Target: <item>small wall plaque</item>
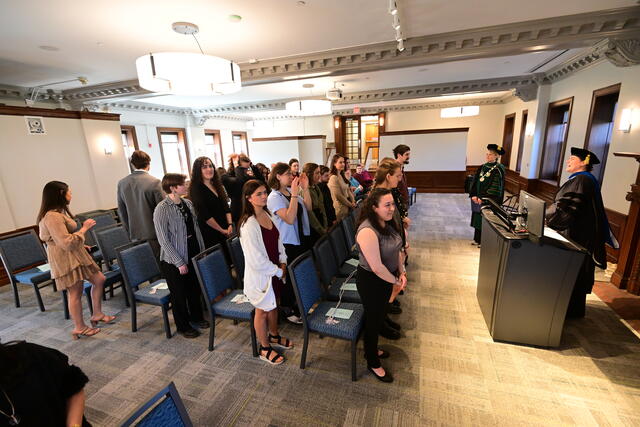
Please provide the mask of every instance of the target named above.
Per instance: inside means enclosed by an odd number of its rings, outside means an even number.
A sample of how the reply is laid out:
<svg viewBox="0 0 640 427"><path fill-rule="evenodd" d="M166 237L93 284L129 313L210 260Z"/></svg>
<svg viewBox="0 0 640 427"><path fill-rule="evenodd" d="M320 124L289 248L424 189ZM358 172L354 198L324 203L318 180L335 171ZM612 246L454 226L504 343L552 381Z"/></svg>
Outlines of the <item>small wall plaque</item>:
<svg viewBox="0 0 640 427"><path fill-rule="evenodd" d="M25 121L27 129L29 135L45 135L46 133L44 126L43 118L41 117L25 116Z"/></svg>

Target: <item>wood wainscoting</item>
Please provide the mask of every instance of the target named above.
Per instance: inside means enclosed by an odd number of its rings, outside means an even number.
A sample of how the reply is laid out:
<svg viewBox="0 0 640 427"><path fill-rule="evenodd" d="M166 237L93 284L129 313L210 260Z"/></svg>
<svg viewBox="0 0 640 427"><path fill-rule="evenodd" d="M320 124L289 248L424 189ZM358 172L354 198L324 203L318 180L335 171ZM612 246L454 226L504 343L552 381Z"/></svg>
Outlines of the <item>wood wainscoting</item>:
<svg viewBox="0 0 640 427"><path fill-rule="evenodd" d="M605 210L610 226L612 233L621 245L623 238L628 217L628 215L609 209L605 208ZM607 258L608 261L614 263L618 263L620 253L620 249L616 249L606 244Z"/></svg>
<svg viewBox="0 0 640 427"><path fill-rule="evenodd" d="M407 181L411 187L415 187L418 192L431 193L464 193L464 183L467 171L407 171L405 173L407 177Z"/></svg>

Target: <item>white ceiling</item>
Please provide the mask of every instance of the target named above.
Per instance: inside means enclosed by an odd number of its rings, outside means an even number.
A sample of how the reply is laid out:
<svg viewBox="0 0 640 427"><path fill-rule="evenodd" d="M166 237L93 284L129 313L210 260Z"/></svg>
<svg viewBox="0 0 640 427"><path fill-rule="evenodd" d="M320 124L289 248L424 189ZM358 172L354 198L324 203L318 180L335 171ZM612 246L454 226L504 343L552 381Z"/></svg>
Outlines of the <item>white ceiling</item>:
<svg viewBox="0 0 640 427"><path fill-rule="evenodd" d="M205 52L240 62L253 58L264 59L393 40L394 36L386 0L306 0L306 5L300 7L297 0L189 0L178 1L156 0L115 0L107 1L85 0L0 0L0 83L28 87L81 76L88 76L90 85L135 78L134 62L137 57L152 51L195 51L196 47L192 38L174 33L169 27L173 21L192 21L200 26L199 40ZM490 0L476 6L465 0L398 0L405 37L409 37L634 5L635 0L584 0L576 1L538 0ZM238 24L228 21L228 14L240 14L243 19ZM38 48L43 45L58 47L59 51L46 51ZM80 86L74 83L55 87L60 89ZM400 79L391 86L403 86Z"/></svg>

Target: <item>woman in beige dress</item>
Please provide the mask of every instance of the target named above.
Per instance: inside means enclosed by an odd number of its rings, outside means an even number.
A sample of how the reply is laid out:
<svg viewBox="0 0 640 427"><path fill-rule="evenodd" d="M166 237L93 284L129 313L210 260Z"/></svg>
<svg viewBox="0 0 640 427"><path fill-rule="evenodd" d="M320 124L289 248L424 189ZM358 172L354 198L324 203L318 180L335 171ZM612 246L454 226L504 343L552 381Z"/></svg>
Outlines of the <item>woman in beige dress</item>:
<svg viewBox="0 0 640 427"><path fill-rule="evenodd" d="M350 189L350 186L344 175L345 166L346 164L344 155L339 154L335 154L332 159L331 166L331 175L329 179L328 186L330 190L337 219L339 221L343 218L348 215L350 210L356 207L354 195Z"/></svg>
<svg viewBox="0 0 640 427"><path fill-rule="evenodd" d="M99 323L113 323L116 317L107 315L102 312L102 300L104 289L105 277L92 258L84 244L86 234L95 224L95 220L87 219L79 230L75 231L77 226L68 207L72 197L71 191L68 185L59 181L51 181L44 186L41 207L37 219L40 237L46 244L48 258L51 270L51 276L56 282L57 287L68 291L68 301L69 311L74 324L74 329L71 334L74 340L82 336L93 336L101 330L96 327ZM84 321L82 304L81 299L84 287L83 283L85 279L93 284L91 291L93 307L93 315L90 320L93 327L88 327Z"/></svg>

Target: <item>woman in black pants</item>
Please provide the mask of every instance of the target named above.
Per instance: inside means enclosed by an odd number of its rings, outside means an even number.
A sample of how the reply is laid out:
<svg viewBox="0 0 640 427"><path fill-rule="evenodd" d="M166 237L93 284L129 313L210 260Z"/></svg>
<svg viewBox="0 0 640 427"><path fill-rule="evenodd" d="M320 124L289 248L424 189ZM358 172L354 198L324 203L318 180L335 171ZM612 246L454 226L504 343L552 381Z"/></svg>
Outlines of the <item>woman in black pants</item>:
<svg viewBox="0 0 640 427"><path fill-rule="evenodd" d="M162 178L162 188L169 195L155 207L153 218L154 225L160 246L160 268L169 288L173 316L178 332L186 338L195 338L200 334L192 325L202 329L209 327L209 322L204 319L198 282L194 271L190 266L190 259L196 255L204 249L204 244L193 205L190 200L182 198L187 194L187 188L185 184L186 176L181 174L169 173Z"/></svg>
<svg viewBox="0 0 640 427"><path fill-rule="evenodd" d="M380 359L389 357L389 353L383 350L378 349L378 335L383 326L388 304L406 286L407 280L401 255L402 239L400 235L401 231L397 223L392 220L395 210L395 205L391 191L383 188L375 188L364 202L358 222L358 228L356 236L359 253L359 265L356 278L356 283L364 308L365 320L364 343L368 369L380 380L384 382L392 382L394 377L380 365Z"/></svg>

